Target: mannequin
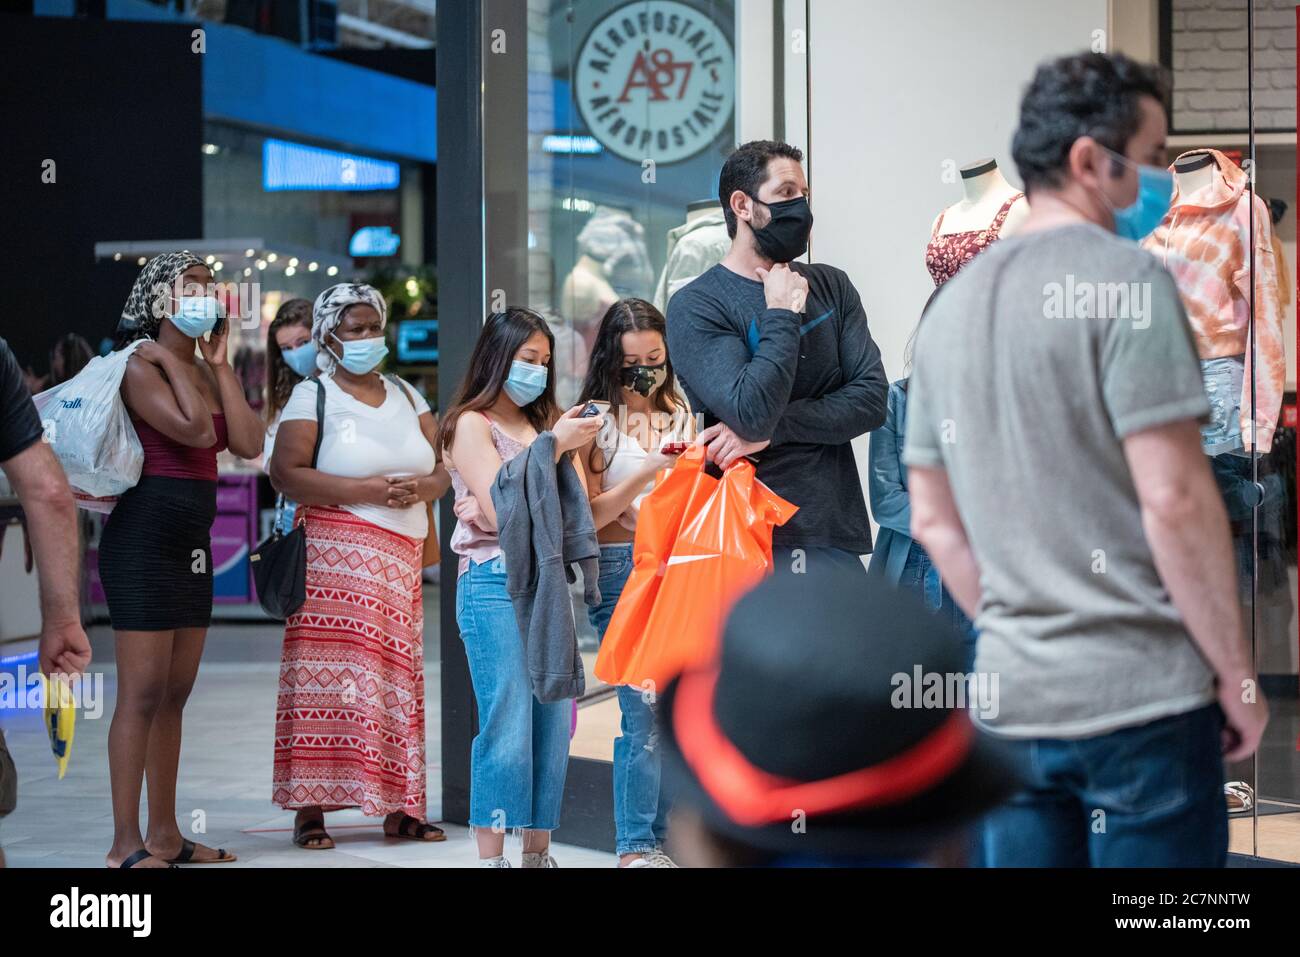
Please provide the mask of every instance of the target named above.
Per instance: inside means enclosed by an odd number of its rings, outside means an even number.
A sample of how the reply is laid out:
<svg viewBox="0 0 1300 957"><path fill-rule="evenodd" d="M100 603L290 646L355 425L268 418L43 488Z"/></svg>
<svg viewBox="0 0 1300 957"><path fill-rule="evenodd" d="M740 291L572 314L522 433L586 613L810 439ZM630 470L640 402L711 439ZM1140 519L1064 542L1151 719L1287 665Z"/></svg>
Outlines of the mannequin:
<svg viewBox="0 0 1300 957"><path fill-rule="evenodd" d="M926 265L937 287L954 277L960 269L976 255L1001 237L1013 233L1022 226L1029 212L1028 203L1023 193L1011 186L1002 175L995 160L990 158L967 165L960 170L964 197L962 201L942 211L932 225L930 240L926 247Z"/></svg>
<svg viewBox="0 0 1300 957"><path fill-rule="evenodd" d="M1212 457L1269 452L1285 390L1285 340L1284 317L1277 288L1278 273L1268 206L1251 191L1248 174L1223 153L1210 147L1186 151L1170 165L1176 184L1168 215L1141 244L1171 273L1182 297L1215 413L1213 421L1202 428L1202 448ZM1254 310L1252 315L1250 271L1253 245Z"/></svg>
<svg viewBox="0 0 1300 957"><path fill-rule="evenodd" d="M691 223L705 216L711 211L721 209L721 203L715 198L694 201L688 204L687 211L686 222Z"/></svg>
<svg viewBox="0 0 1300 957"><path fill-rule="evenodd" d="M1216 164L1213 155L1208 153L1201 153L1179 158L1174 164L1174 172L1180 196L1189 198L1205 187L1213 183Z"/></svg>
<svg viewBox="0 0 1300 957"><path fill-rule="evenodd" d="M589 252L582 252L564 282L561 293L561 312L585 335L594 336L595 330L608 307L620 298L606 278L603 262L597 259Z"/></svg>
<svg viewBox="0 0 1300 957"><path fill-rule="evenodd" d="M1020 197L1012 206L998 234L1000 238L1013 235L1023 223L1028 213L1028 203L1023 194L1005 179L995 159L987 158L964 166L960 170L963 199L940 213L932 224L932 234L943 219L939 235L945 235L988 228L1003 205L1013 197Z"/></svg>
<svg viewBox="0 0 1300 957"><path fill-rule="evenodd" d="M656 307L666 313L669 301L674 293L717 264L730 248L722 205L716 198L693 201L687 205L685 222L668 230L665 265L659 276L653 301Z"/></svg>
<svg viewBox="0 0 1300 957"><path fill-rule="evenodd" d="M1142 244L1170 271L1182 295L1199 355L1213 416L1201 429L1202 444L1224 501L1232 536L1244 620L1280 607L1288 621L1292 610L1285 556L1286 494L1283 479L1265 454L1271 450L1285 386L1284 306L1278 288L1279 264L1269 207L1251 191L1247 174L1220 151L1199 148L1179 155L1169 168L1174 173L1175 191L1168 216ZM1230 780L1223 785L1228 811L1246 811L1255 806L1256 795L1250 782ZM1253 317L1250 308L1250 246L1255 245ZM1252 205L1254 236L1250 234Z"/></svg>

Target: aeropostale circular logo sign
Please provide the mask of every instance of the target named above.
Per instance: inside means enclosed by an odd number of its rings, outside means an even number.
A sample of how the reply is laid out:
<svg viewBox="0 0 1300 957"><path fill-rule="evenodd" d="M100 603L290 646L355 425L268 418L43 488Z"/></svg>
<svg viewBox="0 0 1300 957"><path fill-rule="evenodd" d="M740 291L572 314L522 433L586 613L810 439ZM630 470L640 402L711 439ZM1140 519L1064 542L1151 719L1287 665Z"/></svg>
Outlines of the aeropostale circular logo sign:
<svg viewBox="0 0 1300 957"><path fill-rule="evenodd" d="M708 147L730 121L734 102L734 56L729 39L708 15L678 0L634 0L599 19L582 45L573 78L578 108L591 134L612 153L638 163L648 159L664 165L688 159Z"/></svg>

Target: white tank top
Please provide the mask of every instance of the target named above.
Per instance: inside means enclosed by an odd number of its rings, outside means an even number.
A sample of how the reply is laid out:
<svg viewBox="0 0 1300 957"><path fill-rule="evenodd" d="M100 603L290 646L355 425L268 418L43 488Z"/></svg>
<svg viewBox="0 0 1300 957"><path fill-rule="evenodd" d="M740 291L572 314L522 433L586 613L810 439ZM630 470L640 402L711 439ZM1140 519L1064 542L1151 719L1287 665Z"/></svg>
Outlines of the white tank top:
<svg viewBox="0 0 1300 957"><path fill-rule="evenodd" d="M616 428L611 428L612 436L608 445L602 445L606 467L601 474L603 490L607 490L626 480L642 467L647 456L646 452L635 439ZM652 478L618 519L618 523L630 531L635 531L641 502L653 488L655 482Z"/></svg>

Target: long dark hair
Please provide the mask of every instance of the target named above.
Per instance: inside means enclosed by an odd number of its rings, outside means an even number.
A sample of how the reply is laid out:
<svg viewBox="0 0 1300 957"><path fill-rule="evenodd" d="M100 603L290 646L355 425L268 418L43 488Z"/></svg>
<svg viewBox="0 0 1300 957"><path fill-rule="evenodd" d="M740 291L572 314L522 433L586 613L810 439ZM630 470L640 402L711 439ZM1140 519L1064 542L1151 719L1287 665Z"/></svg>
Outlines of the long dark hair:
<svg viewBox="0 0 1300 957"><path fill-rule="evenodd" d="M497 400L510 371L515 355L528 339L540 331L546 336L552 355L547 367L547 383L543 394L522 409L530 424L539 433L550 428L560 415L555 396L554 335L541 315L526 307L508 307L503 311L489 316L471 355L467 372L450 404L439 433L439 450L448 450L453 445L455 429L459 418L465 411L482 411L492 406Z"/></svg>
<svg viewBox="0 0 1300 957"><path fill-rule="evenodd" d="M650 302L636 298L625 298L613 303L604 314L599 327L579 400L579 404L594 400L609 401L611 414L618 422L620 409L625 405L622 386L622 370L625 357L622 342L623 334L630 332L658 332L664 341L666 378L662 386L652 394L651 403L654 409L671 415L686 411L686 405L679 395L670 355L667 349L666 322L661 312ZM603 471L609 466L596 442L590 450L588 464L593 474Z"/></svg>
<svg viewBox="0 0 1300 957"><path fill-rule="evenodd" d="M288 326L301 325L310 330L312 326L312 302L302 298L292 298L281 304L268 328L266 350L266 378L267 382L266 419L268 423L273 422L287 403L293 388L302 378L288 366L284 359L276 337L277 330Z"/></svg>
<svg viewBox="0 0 1300 957"><path fill-rule="evenodd" d="M914 358L914 354L916 339L919 332L920 325L936 299L942 286L938 286L932 291L910 336L904 348L904 368L906 375L900 382L901 387L905 392L907 390Z"/></svg>
<svg viewBox="0 0 1300 957"><path fill-rule="evenodd" d="M68 333L59 339L51 350L50 357L50 386L57 385L74 377L88 364L95 354L89 343L80 334ZM55 357L61 360L61 370L56 377Z"/></svg>

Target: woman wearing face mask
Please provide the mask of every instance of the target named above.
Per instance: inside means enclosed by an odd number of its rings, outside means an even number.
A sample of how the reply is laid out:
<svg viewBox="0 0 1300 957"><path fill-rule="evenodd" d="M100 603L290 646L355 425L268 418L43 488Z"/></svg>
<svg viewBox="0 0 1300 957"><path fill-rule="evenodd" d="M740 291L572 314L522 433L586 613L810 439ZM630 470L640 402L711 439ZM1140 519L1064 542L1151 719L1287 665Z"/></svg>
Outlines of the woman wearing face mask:
<svg viewBox="0 0 1300 957"><path fill-rule="evenodd" d="M590 479L591 507L601 546L599 587L602 604L588 611L591 624L602 639L633 566L633 542L640 503L652 488L657 471L671 466L675 456L660 450L668 443L689 441L695 435L688 409L679 392L667 350L664 317L651 303L638 299L622 299L610 307L600 323L581 400L609 401L611 407L598 437L582 453ZM655 743L653 702L642 688L620 685L617 690L621 714L621 736L615 739L613 776L616 846L620 867L676 867L662 849L668 808L660 790L660 759Z"/></svg>
<svg viewBox="0 0 1300 957"><path fill-rule="evenodd" d="M558 826L568 759L571 701L540 703L533 693L497 533L497 518L490 490L503 463L519 454L546 430L555 434L558 455L576 449L592 440L599 429L599 417L579 418L580 405L560 415L554 399L553 336L543 318L529 309L511 308L488 318L471 357L468 371L445 418L440 438L455 491L458 522L449 544L460 557L456 595L458 626L466 649L479 716L479 730L471 750L470 823L474 830L482 867L510 867L503 853L506 830L523 829L523 867L556 867L549 851L551 831Z"/></svg>
<svg viewBox="0 0 1300 957"><path fill-rule="evenodd" d="M308 850L334 847L324 825L324 812L357 806L369 816L382 816L386 836L421 841L444 841L444 832L426 821L426 792L421 570L422 543L430 531L427 505L445 493L450 480L434 456L436 422L425 400L408 383L375 371L385 356L386 303L371 286L343 282L327 289L314 302L312 333L321 375L296 385L283 411L269 470L274 487L299 504L295 521L304 522L307 541L306 602L286 623L276 718L272 801L296 812L293 843ZM317 426L318 389L324 396L323 435Z"/></svg>
<svg viewBox="0 0 1300 957"><path fill-rule="evenodd" d="M264 466L268 471L282 412L295 386L304 379L316 374L317 345L311 339L312 317L312 302L302 298L293 298L281 304L267 331L267 392L265 406L267 429L264 453ZM286 501L280 514L280 530L286 533L292 528L296 504Z"/></svg>
<svg viewBox="0 0 1300 957"><path fill-rule="evenodd" d="M195 679L211 615L213 593L210 530L216 514L217 453L226 447L242 458L256 458L262 451L263 429L227 361L226 330L219 303L210 293L211 271L197 256L185 252L160 255L146 263L136 281L119 323L119 345L145 338L128 361L120 391L145 453L139 484L124 493L106 522L99 549L99 566L116 640L117 700L109 733L109 759L116 835L106 863L113 867L166 867L169 863L215 863L235 860L232 854L185 840L174 816L183 708ZM148 775L148 836L141 836L138 817L143 775Z"/></svg>

